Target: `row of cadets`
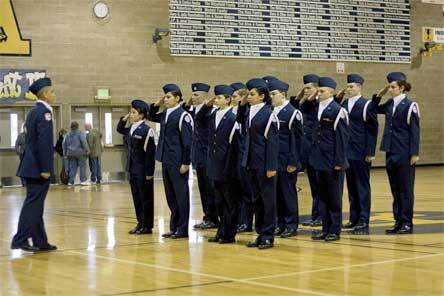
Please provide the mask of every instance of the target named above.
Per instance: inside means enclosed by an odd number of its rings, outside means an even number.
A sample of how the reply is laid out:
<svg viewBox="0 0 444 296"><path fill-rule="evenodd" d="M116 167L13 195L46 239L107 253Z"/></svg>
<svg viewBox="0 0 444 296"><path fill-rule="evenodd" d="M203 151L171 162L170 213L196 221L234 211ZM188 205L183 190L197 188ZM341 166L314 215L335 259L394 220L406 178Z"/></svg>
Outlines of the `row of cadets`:
<svg viewBox="0 0 444 296"><path fill-rule="evenodd" d="M174 84L168 84L163 86L164 96L165 97L150 105L149 112L149 120L160 123L160 134L156 154L156 160L162 163L162 174L167 202L171 212L170 223L170 231L162 235L162 237L175 239L188 237L188 227L190 211L189 190L189 168L191 161L191 152L193 128L193 121L190 115L181 107L182 93L179 87ZM162 112L158 113L162 107L166 107Z"/></svg>
<svg viewBox="0 0 444 296"><path fill-rule="evenodd" d="M215 198L217 211L219 219L219 226L216 235L208 240L210 242L217 242L221 244L234 243L237 230L239 199L239 176L237 173L239 150L238 136L239 130L236 120L236 116L232 111L230 106L233 89L227 85L216 85L214 91L215 97L207 101L200 111L195 117L195 122L202 122L206 121L209 125L210 138L209 141L207 167L207 175L214 185ZM213 109L213 105L216 105L217 109Z"/></svg>
<svg viewBox="0 0 444 296"><path fill-rule="evenodd" d="M154 215L154 194L153 179L155 167L155 155L156 147L154 139L154 132L145 122L147 118L149 106L144 101L136 99L131 102L131 110L126 116L121 117L117 126L117 131L128 138L128 146L126 166L126 170L129 174L131 191L138 224L128 232L131 234L152 234Z"/></svg>
<svg viewBox="0 0 444 296"><path fill-rule="evenodd" d="M195 121L195 123L192 140L191 160L193 167L196 171L198 185L204 216L202 222L194 225L194 229L205 229L216 228L219 224L216 210L213 183L207 176L207 162L209 133L209 123L206 121ZM181 105L194 119L202 109L204 102L208 97L208 93L210 89L210 85L204 83L196 82L191 85L192 94L189 100Z"/></svg>
<svg viewBox="0 0 444 296"><path fill-rule="evenodd" d="M346 174L350 209L349 222L342 226L345 229L353 229L351 234L368 234L371 204L370 172L371 164L375 157L375 153L378 131L378 123L376 111L376 105L370 101L363 98L361 94L364 78L357 74L348 74L347 81L346 93L349 97L342 103L342 107L348 111L349 117L350 136L347 148L347 156L349 164Z"/></svg>
<svg viewBox="0 0 444 296"><path fill-rule="evenodd" d="M300 159L301 159L302 168L306 170L311 192L312 200L312 205L311 216L309 220L302 223L302 225L314 227L322 225L319 208L319 188L317 178L316 171L313 165L310 161L310 157L309 156L312 150L313 132L317 119L317 114L315 109L309 107L311 103L307 100L317 92L319 85L319 76L314 74L308 74L303 76L303 82L304 84L303 88L296 97L292 98L290 101L293 106L301 111L303 115L302 140L301 153Z"/></svg>
<svg viewBox="0 0 444 296"><path fill-rule="evenodd" d="M334 94L337 84L332 78L328 77L319 78L318 100L316 100L316 93L307 100L311 103L309 107L317 112L316 122L313 131L312 152L310 155L310 162L316 170L318 185L319 201L320 213L322 221L322 232L313 235L311 239L316 240L334 241L340 239L340 235L342 223L342 198L344 178L344 172L348 168L347 153L347 147L349 134L348 119L347 111L338 103L334 100Z"/></svg>
<svg viewBox="0 0 444 296"><path fill-rule="evenodd" d="M373 101L378 104L377 113L385 115L385 124L383 136L381 144L381 150L386 152L386 168L393 197L393 212L395 224L392 228L386 230L386 234L411 234L413 231L413 214L414 194L415 166L419 159L420 133L420 114L418 104L407 97L407 93L411 90L411 84L407 82L406 74L399 72L392 72L387 75L388 85L377 94L373 96ZM379 104L382 98L388 91L391 97L384 104Z"/></svg>
<svg viewBox="0 0 444 296"><path fill-rule="evenodd" d="M279 235L283 238L290 237L296 235L299 223L298 200L296 186L298 169L301 168L300 158L301 146L301 137L303 120L301 112L293 107L287 99L287 95L289 87L288 84L277 79L273 79L268 81L268 88L270 92L271 101L274 108L273 112L277 117L279 121L279 152L277 174L277 190L276 194L277 220L277 226L275 231L275 235Z"/></svg>
<svg viewBox="0 0 444 296"><path fill-rule="evenodd" d="M276 176L278 167L279 131L279 122L270 105L270 101L267 83L262 79L257 78L247 81L247 87L249 91L248 102L251 106L247 109L245 102L242 102L238 111L238 118L241 122L241 124L247 127L247 131L242 162L242 166L246 168L252 189L254 198L255 220L255 228L258 236L255 240L248 243L247 247L256 247L260 249L265 249L273 247L274 243L274 233L276 225Z"/></svg>
<svg viewBox="0 0 444 296"><path fill-rule="evenodd" d="M251 232L253 226L254 206L253 195L251 185L248 179L246 168L241 165L244 151L246 134L247 132L247 126L239 122L238 121L239 131L237 139L240 147L239 151L237 167L240 184L240 190L238 194L240 194L239 203L239 211L237 233L247 232ZM237 116L238 112L238 107L241 102L247 103L246 102L249 92L245 84L240 82L237 82L230 85L234 92L233 93L231 103L233 113Z"/></svg>

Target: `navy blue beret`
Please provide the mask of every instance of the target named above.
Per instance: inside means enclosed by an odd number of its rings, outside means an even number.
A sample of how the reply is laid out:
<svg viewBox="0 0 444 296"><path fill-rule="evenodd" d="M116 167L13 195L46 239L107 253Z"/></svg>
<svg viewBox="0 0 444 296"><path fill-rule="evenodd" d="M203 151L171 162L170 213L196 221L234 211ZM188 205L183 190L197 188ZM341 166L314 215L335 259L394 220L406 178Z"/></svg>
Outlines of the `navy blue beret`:
<svg viewBox="0 0 444 296"><path fill-rule="evenodd" d="M357 74L349 74L347 77L347 83L354 83L363 84L365 80L364 79L363 77Z"/></svg>
<svg viewBox="0 0 444 296"><path fill-rule="evenodd" d="M240 82L235 82L237 83L234 83L230 85L233 89L235 91L243 89L247 89L246 85L245 84Z"/></svg>
<svg viewBox="0 0 444 296"><path fill-rule="evenodd" d="M335 89L336 89L337 84L335 80L329 77L320 77L319 80L319 86L322 87L329 87Z"/></svg>
<svg viewBox="0 0 444 296"><path fill-rule="evenodd" d="M232 87L227 85L218 85L214 87L214 92L216 96L221 95L226 95L230 96L232 95L234 91Z"/></svg>
<svg viewBox="0 0 444 296"><path fill-rule="evenodd" d="M407 79L405 74L401 72L392 72L388 74L387 77L388 82L390 83L394 81L406 81Z"/></svg>
<svg viewBox="0 0 444 296"><path fill-rule="evenodd" d="M163 86L163 90L166 95L168 93L171 92L177 91L181 92L179 87L175 84L167 84Z"/></svg>
<svg viewBox="0 0 444 296"><path fill-rule="evenodd" d="M249 91L250 90L255 88L258 89L268 89L266 81L260 78L256 78L249 80L246 84L246 85Z"/></svg>
<svg viewBox="0 0 444 296"><path fill-rule="evenodd" d="M52 83L50 78L42 78L37 80L29 87L29 91L30 91L35 95L37 95L38 92L45 87L52 86Z"/></svg>
<svg viewBox="0 0 444 296"><path fill-rule="evenodd" d="M193 93L195 91L199 91L208 92L210 90L210 86L208 84L202 83L193 83L192 85L192 89Z"/></svg>
<svg viewBox="0 0 444 296"><path fill-rule="evenodd" d="M267 75L269 76L262 77L263 80L268 83L269 82L274 80L278 80L279 79L273 76Z"/></svg>
<svg viewBox="0 0 444 296"><path fill-rule="evenodd" d="M147 115L149 107L147 103L142 100L138 99L136 99L131 102L131 107L138 110L139 111L144 114L144 115L146 119Z"/></svg>
<svg viewBox="0 0 444 296"><path fill-rule="evenodd" d="M267 82L269 91L278 90L287 92L289 88L289 85L286 83L282 81L278 80L272 80L272 81Z"/></svg>
<svg viewBox="0 0 444 296"><path fill-rule="evenodd" d="M310 74L303 76L303 80L304 84L312 83L316 83L317 85L319 82L319 78L321 78L317 75L313 74Z"/></svg>

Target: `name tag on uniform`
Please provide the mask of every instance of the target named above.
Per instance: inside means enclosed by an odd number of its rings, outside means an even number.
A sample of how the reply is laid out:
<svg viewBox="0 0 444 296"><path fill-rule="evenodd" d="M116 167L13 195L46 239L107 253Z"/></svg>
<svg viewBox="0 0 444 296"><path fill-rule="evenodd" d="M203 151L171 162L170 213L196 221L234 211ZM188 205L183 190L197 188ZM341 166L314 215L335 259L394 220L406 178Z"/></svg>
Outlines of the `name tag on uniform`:
<svg viewBox="0 0 444 296"><path fill-rule="evenodd" d="M137 139L142 139L142 136L136 135L132 136Z"/></svg>
<svg viewBox="0 0 444 296"><path fill-rule="evenodd" d="M45 113L44 116L45 114L45 118L47 121L51 121L52 119L52 114L50 113Z"/></svg>

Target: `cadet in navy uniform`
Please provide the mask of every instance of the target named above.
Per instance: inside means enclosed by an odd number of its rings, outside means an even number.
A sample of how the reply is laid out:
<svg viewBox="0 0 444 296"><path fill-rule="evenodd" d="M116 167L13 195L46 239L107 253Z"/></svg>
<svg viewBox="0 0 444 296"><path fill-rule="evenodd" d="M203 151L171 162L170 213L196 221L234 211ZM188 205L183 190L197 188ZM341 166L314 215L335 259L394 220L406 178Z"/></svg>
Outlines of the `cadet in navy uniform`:
<svg viewBox="0 0 444 296"><path fill-rule="evenodd" d="M12 240L11 249L20 249L31 252L48 251L52 251L57 249L57 247L48 243L48 239L46 233L43 219L44 203L50 184L50 178L53 173L53 110L50 104L54 103L56 97L50 78L43 78L35 81L30 87L29 91L36 95L38 99L35 105L27 115L25 126L27 131L26 136L26 146L18 170L17 175L26 180L26 197L22 207L19 219L17 232ZM33 241L31 246L28 241L29 237Z"/></svg>
<svg viewBox="0 0 444 296"><path fill-rule="evenodd" d="M233 89L227 85L217 85L214 90L216 97L209 100L195 117L195 121L201 121L206 120L210 125L210 138L208 150L208 163L207 170L208 178L214 182L215 195L216 205L220 223L215 237L209 239L209 242L217 242L222 244L235 242L235 237L237 229L239 192L239 183L237 169L239 152L238 151L237 135L238 125L236 121L236 116L232 111L230 105L231 97L233 93ZM213 111L213 104L217 105L217 109Z"/></svg>
<svg viewBox="0 0 444 296"><path fill-rule="evenodd" d="M268 82L268 87L274 108L273 113L279 118L279 153L277 179L277 193L276 197L277 211L277 225L275 235L279 235L283 238L290 237L296 235L299 223L298 198L296 189L297 175L297 171L301 166L300 160L301 144L302 122L303 118L301 112L292 106L287 99L287 95L289 87L288 84L279 80L272 80Z"/></svg>
<svg viewBox="0 0 444 296"><path fill-rule="evenodd" d="M317 181L316 171L310 161L309 156L312 150L312 134L317 118L316 110L307 107L312 104L306 99L316 93L319 85L319 76L314 74L306 74L303 78L304 87L298 95L296 99L290 101L294 107L298 109L302 112L303 116L302 138L301 157L300 157L302 165L306 170L310 187L312 199L312 206L311 217L309 220L302 223L305 226L311 226L313 227L322 225L319 209L319 200L318 189L319 187ZM304 98L301 104L298 103Z"/></svg>
<svg viewBox="0 0 444 296"><path fill-rule="evenodd" d="M130 183L135 211L138 223L134 228L129 231L130 234L148 234L152 233L154 214L154 197L153 178L155 167L155 151L154 132L145 122L147 115L149 106L142 100L133 100L131 103L131 109L130 113L121 118L117 126L117 131L121 134L128 137L128 146L126 170L130 175Z"/></svg>
<svg viewBox="0 0 444 296"><path fill-rule="evenodd" d="M413 215L414 193L415 166L419 158L420 132L420 127L419 120L420 116L418 104L407 97L405 94L411 90L411 85L407 81L405 74L398 72L393 72L388 74L387 79L390 84L380 91L378 95L374 95L373 100L375 103L379 103L383 95L388 91L391 97L384 103L379 105L377 110L379 114L385 114L385 126L381 146L381 150L386 152L386 168L393 197L393 211L395 222L394 227L386 230L386 234L409 234L413 232Z"/></svg>
<svg viewBox="0 0 444 296"><path fill-rule="evenodd" d="M150 105L149 112L149 120L160 123L161 126L159 139L156 154L156 159L162 163L162 172L165 191L168 205L171 211L170 226L170 231L161 236L174 239L188 237L188 228L190 208L189 197L189 187L188 183L189 175L189 166L191 162L191 148L192 142L193 122L191 117L179 104L182 99L182 94L178 86L174 84L167 84L162 88L165 94L164 98L155 103ZM165 106L166 108L163 112L158 113L159 109Z"/></svg>
<svg viewBox="0 0 444 296"><path fill-rule="evenodd" d="M253 201L253 195L251 185L250 185L246 169L241 164L244 150L246 133L246 127L242 123L238 122L239 127L239 131L237 139L239 148L238 163L238 173L240 186L240 190L237 194L241 195L239 206L239 214L237 231L238 233L245 232L251 232L252 230L254 212ZM245 84L240 82L237 82L230 85L234 90L231 103L233 113L237 116L239 105L242 101L247 103L246 98L247 99L249 92Z"/></svg>
<svg viewBox="0 0 444 296"><path fill-rule="evenodd" d="M349 98L344 101L341 105L349 112L349 119L350 135L347 150L347 155L349 167L346 171L346 175L350 207L350 213L349 222L343 226L344 230L353 228L352 234L368 234L371 203L370 173L371 163L374 159L378 132L378 123L375 105L370 101L362 97L361 93L364 80L359 74L351 74L347 76L347 85L346 92Z"/></svg>
<svg viewBox="0 0 444 296"><path fill-rule="evenodd" d="M194 225L194 228L201 229L208 229L217 227L218 223L218 219L216 210L213 183L207 176L207 162L209 133L209 122L205 121L194 120L195 125L193 134L191 158L192 164L196 171L198 184L204 216L202 222ZM204 83L192 83L192 97L183 106L186 111L188 111L193 118L200 112L202 107L204 104L204 100L208 98L208 93L210 89L210 86Z"/></svg>
<svg viewBox="0 0 444 296"><path fill-rule="evenodd" d="M314 96L310 97L311 107L315 109L317 113L316 123L313 132L313 151L310 155L310 161L316 170L319 189L319 204L322 221L322 232L312 236L312 239L317 240L334 241L340 239L340 235L342 223L342 198L344 179L344 171L348 168L347 153L347 146L349 133L347 111L338 104L334 99L334 92L336 88L336 82L331 78L322 76L319 80L319 101L315 100Z"/></svg>
<svg viewBox="0 0 444 296"><path fill-rule="evenodd" d="M249 90L248 102L251 106L246 113L246 105L241 105L238 111L243 125L247 126L247 136L245 140L245 149L243 155L242 164L247 170L252 188L254 197L255 219L255 228L258 235L256 240L248 243L247 247L257 247L260 249L265 249L273 247L274 241L274 234L276 223L276 176L278 167L279 139L279 122L270 105L269 93L266 82L262 79L253 79L247 82L247 86Z"/></svg>

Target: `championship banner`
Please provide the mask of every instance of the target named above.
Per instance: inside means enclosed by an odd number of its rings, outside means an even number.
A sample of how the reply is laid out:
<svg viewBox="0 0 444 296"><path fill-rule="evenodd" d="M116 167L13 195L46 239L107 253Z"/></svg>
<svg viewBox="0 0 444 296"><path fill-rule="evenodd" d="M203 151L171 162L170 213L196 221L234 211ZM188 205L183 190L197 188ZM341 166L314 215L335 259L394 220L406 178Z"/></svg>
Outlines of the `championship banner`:
<svg viewBox="0 0 444 296"><path fill-rule="evenodd" d="M35 100L37 99L35 95L28 91L30 85L35 81L41 78L46 77L46 70L28 70L6 69L0 69L0 103L14 103L18 101L27 100Z"/></svg>

